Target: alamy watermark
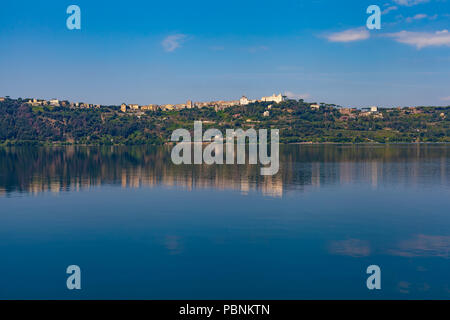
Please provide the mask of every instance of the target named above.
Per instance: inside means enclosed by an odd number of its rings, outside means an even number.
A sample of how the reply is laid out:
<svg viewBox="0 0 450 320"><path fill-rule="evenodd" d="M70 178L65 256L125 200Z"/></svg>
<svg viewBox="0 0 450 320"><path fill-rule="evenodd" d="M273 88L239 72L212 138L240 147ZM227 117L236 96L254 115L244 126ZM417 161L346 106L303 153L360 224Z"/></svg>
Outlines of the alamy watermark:
<svg viewBox="0 0 450 320"><path fill-rule="evenodd" d="M79 266L77 265L71 265L67 267L66 272L66 273L71 275L67 278L66 283L67 289L72 290L81 290L81 270Z"/></svg>
<svg viewBox="0 0 450 320"><path fill-rule="evenodd" d="M366 285L369 290L373 290L375 289L380 290L381 288L381 270L379 266L377 265L371 265L367 267L366 273L371 275L367 278Z"/></svg>
<svg viewBox="0 0 450 320"><path fill-rule="evenodd" d="M69 30L75 30L73 29L80 30L81 28L81 10L79 6L77 5L71 5L67 7L66 13L71 15L67 18L66 23L66 25Z"/></svg>
<svg viewBox="0 0 450 320"><path fill-rule="evenodd" d="M367 8L366 13L368 14L372 14L367 18L366 25L369 30L371 30L377 29L377 30L381 29L381 10L379 6L377 5L371 5Z"/></svg>
<svg viewBox="0 0 450 320"><path fill-rule="evenodd" d="M269 167L262 167L260 170L261 175L275 175L279 169L279 129L271 129L270 142L270 156L268 153L268 129L262 129L257 130L250 128L245 131L241 129L226 129L226 133L225 138L220 130L211 128L202 133L202 121L194 121L194 139L192 141L190 132L186 129L178 129L174 130L171 136L171 142L178 142L173 148L171 154L171 159L174 164L192 164L192 145L193 147L193 164L235 164L235 159L237 164L246 164L246 145L249 149L248 160L248 164L257 164L259 159L260 164ZM203 150L203 142L212 142L206 146ZM235 158L235 139L237 141L236 148L237 150ZM224 140L225 142L225 152L224 149ZM248 137L248 144L246 142Z"/></svg>

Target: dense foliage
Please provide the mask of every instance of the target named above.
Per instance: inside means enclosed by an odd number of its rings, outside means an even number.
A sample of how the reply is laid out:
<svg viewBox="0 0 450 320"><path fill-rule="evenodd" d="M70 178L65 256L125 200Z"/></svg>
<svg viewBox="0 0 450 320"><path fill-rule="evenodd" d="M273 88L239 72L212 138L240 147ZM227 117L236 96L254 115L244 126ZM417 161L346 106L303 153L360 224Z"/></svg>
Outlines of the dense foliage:
<svg viewBox="0 0 450 320"><path fill-rule="evenodd" d="M169 141L172 131L177 128L192 129L194 120L204 120L204 128L213 127L224 131L227 128L275 128L280 130L280 141L285 143L304 142L345 142L349 143L368 142L450 142L450 107L428 107L385 109L373 114L365 115L359 110L352 112L350 117L346 116L333 106L323 104L317 109L311 108L310 104L303 101L289 100L279 104L256 103L245 106L236 106L217 111L213 108L199 108L171 111L121 112L117 106L104 106L100 108L80 109L46 106L33 107L20 100L7 99L0 103L0 144L84 144L88 145L145 144L162 144ZM269 116L263 116L264 111L269 111Z"/></svg>

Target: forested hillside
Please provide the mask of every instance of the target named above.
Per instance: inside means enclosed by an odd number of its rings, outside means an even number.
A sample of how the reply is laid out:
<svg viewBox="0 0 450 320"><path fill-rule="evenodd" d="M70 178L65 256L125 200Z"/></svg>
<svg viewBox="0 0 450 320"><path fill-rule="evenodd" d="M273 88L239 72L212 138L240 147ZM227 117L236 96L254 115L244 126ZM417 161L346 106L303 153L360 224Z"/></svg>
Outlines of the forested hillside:
<svg viewBox="0 0 450 320"><path fill-rule="evenodd" d="M46 106L33 107L20 100L7 99L0 103L0 143L4 145L19 144L90 144L95 145L128 144L162 144L168 142L172 131L177 128L192 129L194 120L202 120L204 129L212 127L222 130L229 128L275 128L280 130L280 141L285 143L308 142L343 142L348 143L371 142L385 143L394 142L450 142L450 107L428 107L385 109L372 113L355 110L345 113L334 106L322 104L319 108L312 108L310 104L303 101L289 100L279 104L257 103L244 106L236 106L217 111L213 108L196 108L171 111L121 112L118 106L104 106L100 108L82 109Z"/></svg>

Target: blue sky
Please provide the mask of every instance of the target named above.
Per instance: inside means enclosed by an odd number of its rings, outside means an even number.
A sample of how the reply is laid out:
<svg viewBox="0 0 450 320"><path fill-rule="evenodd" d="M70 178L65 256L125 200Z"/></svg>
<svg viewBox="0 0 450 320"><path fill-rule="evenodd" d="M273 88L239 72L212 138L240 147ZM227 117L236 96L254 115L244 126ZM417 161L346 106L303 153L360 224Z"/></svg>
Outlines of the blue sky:
<svg viewBox="0 0 450 320"><path fill-rule="evenodd" d="M17 1L3 2L0 14L0 96L54 98L105 104L135 103L144 104L182 103L189 99L200 101L238 98L243 95L254 98L281 92L295 98L303 98L307 101L334 103L346 106L450 105L450 0L350 0L346 1L316 0L304 1L300 0L156 1ZM68 30L66 26L66 7L76 3L81 9L81 30ZM365 10L372 4L378 5L383 12L380 30L368 30L365 26L368 15Z"/></svg>

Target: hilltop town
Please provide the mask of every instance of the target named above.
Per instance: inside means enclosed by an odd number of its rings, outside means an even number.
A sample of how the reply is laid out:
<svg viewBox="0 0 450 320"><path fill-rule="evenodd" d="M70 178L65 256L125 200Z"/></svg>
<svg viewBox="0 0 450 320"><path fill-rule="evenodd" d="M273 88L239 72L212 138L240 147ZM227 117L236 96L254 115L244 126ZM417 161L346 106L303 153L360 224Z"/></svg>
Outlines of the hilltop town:
<svg viewBox="0 0 450 320"><path fill-rule="evenodd" d="M194 102L189 99L186 103L178 104L161 104L163 105L153 104L143 105L122 103L120 106L120 112L141 116L147 111L179 111L184 109L203 108L212 108L215 112L236 106L246 106L250 104L261 103L266 102L278 104L288 100L286 96L280 93L262 97L259 99L249 99L244 95L238 100L230 100L226 101L222 100L202 102ZM89 109L106 107L101 105L82 102L71 102L67 100L50 99L50 100L31 98L19 99L23 102L33 107L45 106L52 107L64 107L74 109ZM355 118L358 116L367 116L371 115L375 117L383 117L379 111L377 106L365 107L358 109L354 107L343 107L332 104L324 104L310 103L310 108L318 110L321 106L336 107L342 115L341 119L344 120ZM263 116L270 116L271 104L263 114ZM415 113L421 113L421 111L413 106L408 109ZM0 102L5 101L5 98L1 97ZM397 109L401 110L403 108L399 107Z"/></svg>
<svg viewBox="0 0 450 320"><path fill-rule="evenodd" d="M33 98L23 99L0 98L0 144L6 145L29 144L72 144L95 145L142 144L164 144L169 142L171 133L178 128L192 129L194 120L202 120L205 128L213 127L221 130L228 128L247 128L264 129L275 128L280 130L280 143L387 143L410 142L450 142L450 107L437 107L429 106L382 108L374 106L364 108L344 107L334 104L307 102L300 100L289 99L280 93L252 100L244 96L238 100L201 102L188 101L184 104L149 105L127 104L108 106L54 99L46 100Z"/></svg>
<svg viewBox="0 0 450 320"><path fill-rule="evenodd" d="M238 100L223 101L193 102L192 100L188 100L185 104L165 104L161 105L155 104L142 105L136 104L128 104L122 103L119 109L123 112L156 111L158 110L167 111L197 108L214 108L216 111L226 109L224 108L240 105L242 106L257 102L270 102L279 103L285 101L287 98L280 93L271 96L263 97L257 101L257 99L251 100L244 96L243 96ZM50 106L57 107L82 108L101 108L101 105L81 102L72 102L65 100L52 99L48 100L32 98L29 98L24 101L31 106ZM6 98L0 98L0 101L4 101Z"/></svg>

